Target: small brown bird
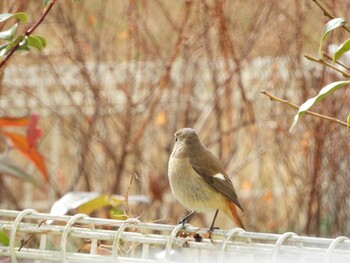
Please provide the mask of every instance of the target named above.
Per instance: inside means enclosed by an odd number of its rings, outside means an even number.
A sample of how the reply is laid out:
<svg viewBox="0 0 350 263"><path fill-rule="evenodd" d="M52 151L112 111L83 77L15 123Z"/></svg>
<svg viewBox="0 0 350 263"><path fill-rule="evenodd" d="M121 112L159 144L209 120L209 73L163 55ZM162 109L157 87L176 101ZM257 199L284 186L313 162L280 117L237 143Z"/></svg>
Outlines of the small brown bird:
<svg viewBox="0 0 350 263"><path fill-rule="evenodd" d="M201 143L194 129L188 128L182 128L175 133L175 143L173 151L169 159L168 170L168 175L172 192L177 200L185 207L193 211L180 222L183 222L196 211L216 211L210 229L212 232L219 209L227 215L240 227L245 229L244 225L239 216L236 205L243 211L242 207L238 200L236 192L231 181L227 175L219 159Z"/></svg>

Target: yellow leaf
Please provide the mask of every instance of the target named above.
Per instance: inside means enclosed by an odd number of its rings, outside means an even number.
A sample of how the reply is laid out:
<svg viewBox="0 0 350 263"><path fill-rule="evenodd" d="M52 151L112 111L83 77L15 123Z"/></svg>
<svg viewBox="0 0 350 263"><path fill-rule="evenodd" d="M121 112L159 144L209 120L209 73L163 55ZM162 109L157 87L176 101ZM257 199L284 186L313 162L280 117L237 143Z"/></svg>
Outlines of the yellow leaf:
<svg viewBox="0 0 350 263"><path fill-rule="evenodd" d="M107 206L111 206L115 207L121 204L124 200L119 199L115 197L107 195L100 195L100 196L85 203L81 205L77 208L78 213L92 214L91 213L96 210Z"/></svg>

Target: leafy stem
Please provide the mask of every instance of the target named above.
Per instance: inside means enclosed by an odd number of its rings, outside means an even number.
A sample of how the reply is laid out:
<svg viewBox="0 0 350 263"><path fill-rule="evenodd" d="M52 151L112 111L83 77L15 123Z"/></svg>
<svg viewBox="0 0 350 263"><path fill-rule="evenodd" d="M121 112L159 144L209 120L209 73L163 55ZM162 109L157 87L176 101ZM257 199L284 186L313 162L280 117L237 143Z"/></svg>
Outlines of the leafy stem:
<svg viewBox="0 0 350 263"><path fill-rule="evenodd" d="M323 12L325 16L330 17L328 18L333 19L337 17L333 15L321 2L317 0L313 0ZM350 32L350 30L348 26L344 25L343 27L346 31Z"/></svg>
<svg viewBox="0 0 350 263"><path fill-rule="evenodd" d="M330 63L327 62L321 58L317 58L307 54L305 54L304 57L307 58L307 59L320 64L328 67L331 68L336 71L342 74L344 77L349 78L350 78L350 74L336 67Z"/></svg>
<svg viewBox="0 0 350 263"><path fill-rule="evenodd" d="M55 4L56 0L51 0L47 5L44 10L44 11L40 17L33 26L26 30L24 34L24 36L30 36L43 21L51 9L54 4ZM5 65L10 58L20 46L21 44L20 40L17 44L13 46L9 52L0 63L0 70Z"/></svg>
<svg viewBox="0 0 350 263"><path fill-rule="evenodd" d="M261 90L261 93L269 97L270 99L271 100L279 102L287 105L293 108L298 109L300 108L300 106L287 100L282 99L275 96L264 90ZM324 115L311 111L306 111L303 113L310 115L320 118L325 119L329 121L334 122L343 126L348 127L348 125L347 123L335 118L334 118Z"/></svg>

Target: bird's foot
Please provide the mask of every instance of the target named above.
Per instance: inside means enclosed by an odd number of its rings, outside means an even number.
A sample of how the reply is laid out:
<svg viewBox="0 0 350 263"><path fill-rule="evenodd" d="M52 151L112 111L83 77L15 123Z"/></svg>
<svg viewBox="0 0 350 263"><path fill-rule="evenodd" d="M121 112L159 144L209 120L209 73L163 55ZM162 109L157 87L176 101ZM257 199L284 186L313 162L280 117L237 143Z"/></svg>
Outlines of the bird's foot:
<svg viewBox="0 0 350 263"><path fill-rule="evenodd" d="M195 211L193 211L191 212L179 221L178 224L182 224L183 227L185 227L185 225L187 222L187 220L191 219L191 218L195 213Z"/></svg>
<svg viewBox="0 0 350 263"><path fill-rule="evenodd" d="M208 237L212 243L214 243L212 237L212 232L217 229L221 229L218 227L211 226L208 231Z"/></svg>
<svg viewBox="0 0 350 263"><path fill-rule="evenodd" d="M177 224L177 225L182 224L183 227L185 227L185 225L187 222L186 218L182 218Z"/></svg>

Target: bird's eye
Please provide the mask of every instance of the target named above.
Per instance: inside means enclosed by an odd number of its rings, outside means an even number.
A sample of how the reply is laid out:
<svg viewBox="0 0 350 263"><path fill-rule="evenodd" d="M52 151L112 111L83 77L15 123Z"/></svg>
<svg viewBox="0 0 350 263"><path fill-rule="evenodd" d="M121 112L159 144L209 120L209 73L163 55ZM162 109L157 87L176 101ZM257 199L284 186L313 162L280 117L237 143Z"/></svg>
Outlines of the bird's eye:
<svg viewBox="0 0 350 263"><path fill-rule="evenodd" d="M176 138L175 136L175 142L179 141L178 140L177 136Z"/></svg>

